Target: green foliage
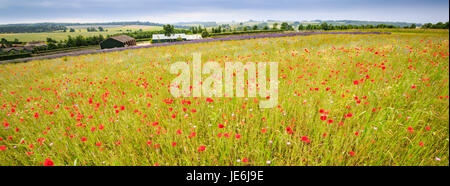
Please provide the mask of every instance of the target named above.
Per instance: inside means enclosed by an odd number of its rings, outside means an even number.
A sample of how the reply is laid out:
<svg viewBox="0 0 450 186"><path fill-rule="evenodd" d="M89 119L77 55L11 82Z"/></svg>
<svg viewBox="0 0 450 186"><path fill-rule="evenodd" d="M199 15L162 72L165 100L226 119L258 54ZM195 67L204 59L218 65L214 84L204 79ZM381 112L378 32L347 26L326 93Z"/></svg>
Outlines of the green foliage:
<svg viewBox="0 0 450 186"><path fill-rule="evenodd" d="M281 30L288 30L289 28L289 24L287 22L283 22L280 27Z"/></svg>
<svg viewBox="0 0 450 186"><path fill-rule="evenodd" d="M233 165L238 166L324 166L449 166L449 104L448 59L449 41L448 31L439 29L440 35L428 34L434 32L427 29L427 33L416 33L384 35L318 35L211 42L102 53L2 65L0 75L2 90L0 101L4 103L0 146L4 146L0 154L0 166L41 166L40 162L50 159L58 166L126 165L201 166ZM179 75L169 73L170 65L178 61L185 61L192 65L192 52L202 53L202 63L217 61L222 69L226 62L278 62L279 86L278 106L270 109L260 109L258 102L267 98L214 97L212 102L207 102L204 96L196 98L191 97L175 98L169 93L171 81ZM413 29L398 29L406 32ZM214 77L204 74L204 78Z"/></svg>
<svg viewBox="0 0 450 186"><path fill-rule="evenodd" d="M164 34L165 36L169 36L173 34L174 32L174 26L169 24L163 26Z"/></svg>
<svg viewBox="0 0 450 186"><path fill-rule="evenodd" d="M204 30L201 35L202 35L202 38L205 38L209 37L209 33L205 30Z"/></svg>
<svg viewBox="0 0 450 186"><path fill-rule="evenodd" d="M427 23L422 26L422 28L427 29L449 29L449 22L444 23L440 22L439 22L435 24L429 23Z"/></svg>
<svg viewBox="0 0 450 186"><path fill-rule="evenodd" d="M88 27L87 30L89 32L97 32L98 30L94 27Z"/></svg>
<svg viewBox="0 0 450 186"><path fill-rule="evenodd" d="M301 23L298 27L298 30L304 30L305 28Z"/></svg>
<svg viewBox="0 0 450 186"><path fill-rule="evenodd" d="M31 54L27 52L20 52L22 53L12 54L0 55L0 61L3 60L8 60L22 58L31 57Z"/></svg>
<svg viewBox="0 0 450 186"><path fill-rule="evenodd" d="M55 40L51 38L47 38L47 46L43 46L35 47L33 49L33 53L38 53L45 52L49 50L61 49L64 48L79 47L84 46L97 45L106 38L102 35L95 36L97 35L85 37L81 35L79 35L75 37L73 37L69 35L66 40L58 42Z"/></svg>
<svg viewBox="0 0 450 186"><path fill-rule="evenodd" d="M49 23L43 23L39 24L16 24L4 25L0 25L0 33L33 33L46 32L50 32L67 29L65 26L62 26Z"/></svg>
<svg viewBox="0 0 450 186"><path fill-rule="evenodd" d="M274 30L278 29L278 23L274 23L272 27L273 31Z"/></svg>

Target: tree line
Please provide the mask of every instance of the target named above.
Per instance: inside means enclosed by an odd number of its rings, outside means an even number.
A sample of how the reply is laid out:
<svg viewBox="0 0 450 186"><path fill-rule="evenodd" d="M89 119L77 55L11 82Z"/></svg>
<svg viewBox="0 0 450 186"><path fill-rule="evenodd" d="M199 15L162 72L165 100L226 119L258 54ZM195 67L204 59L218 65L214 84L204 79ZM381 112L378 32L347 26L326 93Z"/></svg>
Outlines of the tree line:
<svg viewBox="0 0 450 186"><path fill-rule="evenodd" d="M163 30L144 31L140 30L141 31L137 31L125 33L121 33L112 35L112 36L121 35L127 35L136 39L145 39L152 38L153 34L163 34L168 35L172 34L185 33L185 34L190 33L190 31L186 29L177 29L173 26L171 25L169 26L165 25L164 27L163 25Z"/></svg>
<svg viewBox="0 0 450 186"><path fill-rule="evenodd" d="M99 28L93 27L88 27L87 30L89 32L95 32L100 31L100 32L104 31L104 28L102 27L97 27Z"/></svg>
<svg viewBox="0 0 450 186"><path fill-rule="evenodd" d="M12 47L13 44L23 44L23 42L21 42L17 39L15 39L12 41L8 41L7 39L3 38L1 38L0 43L0 48L5 48Z"/></svg>
<svg viewBox="0 0 450 186"><path fill-rule="evenodd" d="M297 28L299 30L337 30L360 29L370 29L397 28L401 28L400 26L382 24L374 25L337 25L329 24L325 22L320 23L322 24L309 24L307 25L299 24ZM225 29L221 26L211 28L211 32L214 33L233 32L263 30L268 30L293 31L295 26L288 24L287 22L283 22L279 25L278 23L274 23L270 29L268 25L263 25L243 26L242 24L238 27L233 29L229 28ZM449 22L444 23L440 22L435 24L429 23L423 25L422 28L429 29L429 28L434 29L449 29ZM207 29L201 29L201 26L197 27L191 27L190 29L192 33L202 33L199 30L203 31ZM416 28L417 26L416 24L412 24L409 26L404 26L403 28Z"/></svg>
<svg viewBox="0 0 450 186"><path fill-rule="evenodd" d="M435 24L429 23L427 23L423 25L422 24L422 28L429 29L449 29L449 22L444 23L440 22L439 22Z"/></svg>
<svg viewBox="0 0 450 186"><path fill-rule="evenodd" d="M59 25L48 24L30 25L12 24L10 25L0 25L0 33L27 33L46 32L50 32L67 29L67 27Z"/></svg>
<svg viewBox="0 0 450 186"><path fill-rule="evenodd" d="M67 39L61 41L57 41L51 38L47 38L46 43L47 41L47 46L42 46L34 47L33 49L33 53L37 53L49 50L52 50L66 48L77 47L95 45L101 44L99 43L106 39L103 35L101 35L95 36L97 35L87 37L80 35L73 37L69 35Z"/></svg>

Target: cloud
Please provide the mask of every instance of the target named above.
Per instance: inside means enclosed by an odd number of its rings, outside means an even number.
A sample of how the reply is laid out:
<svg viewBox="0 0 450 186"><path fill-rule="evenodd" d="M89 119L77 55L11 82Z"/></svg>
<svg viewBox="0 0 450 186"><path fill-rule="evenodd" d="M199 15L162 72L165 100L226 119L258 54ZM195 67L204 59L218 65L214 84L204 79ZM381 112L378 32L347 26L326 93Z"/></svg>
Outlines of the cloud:
<svg viewBox="0 0 450 186"><path fill-rule="evenodd" d="M262 1L254 0L128 0L0 0L0 22L8 23L15 22L40 22L44 21L69 20L90 22L95 21L116 21L133 20L164 22L193 21L228 21L235 20L239 21L251 19L261 20L270 19L295 20L328 19L346 19L392 21L427 22L445 21L449 20L448 1L438 0L421 1L417 0L374 0L370 1L352 0L269 0Z"/></svg>

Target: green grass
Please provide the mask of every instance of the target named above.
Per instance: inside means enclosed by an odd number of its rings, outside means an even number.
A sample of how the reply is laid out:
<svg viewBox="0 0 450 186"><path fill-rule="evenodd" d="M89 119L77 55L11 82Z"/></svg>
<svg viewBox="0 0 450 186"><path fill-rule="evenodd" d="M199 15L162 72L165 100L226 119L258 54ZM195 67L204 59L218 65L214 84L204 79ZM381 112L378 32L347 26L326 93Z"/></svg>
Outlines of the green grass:
<svg viewBox="0 0 450 186"><path fill-rule="evenodd" d="M448 31L438 34L416 33L394 33L390 35L318 35L215 42L169 46L35 61L24 63L0 65L0 120L2 124L0 132L0 165L41 165L47 158L57 165L285 165L385 165L389 166L408 165L449 166L449 39ZM227 61L279 62L279 107L261 110L254 98L213 98L214 102L209 103L203 98L174 98L168 91L170 82L176 75L169 74L168 66L177 61L192 62L193 52L201 52L203 63L214 60L222 64ZM326 121L321 121L321 109L328 112ZM287 126L294 130L292 134L287 133ZM164 103L168 99L173 99L173 104ZM311 143L304 142L303 137L307 137ZM183 104L183 100L189 100L191 104ZM207 148L203 151L197 150L202 146ZM343 117L350 113L352 117Z"/></svg>
<svg viewBox="0 0 450 186"><path fill-rule="evenodd" d="M92 36L104 35L104 36L127 32L127 30L136 31L142 28L142 30L146 31L157 30L161 30L163 27L153 26L123 26L125 27L104 28L109 31L97 32L89 32L85 29L76 29L75 32L69 32L69 30L66 32L60 31L54 32L32 33L0 33L0 38L4 38L8 40L8 41L12 41L17 38L20 41L28 42L29 41L46 41L46 38L50 38L54 39L58 41L67 39L69 35L73 37L80 35L87 37Z"/></svg>

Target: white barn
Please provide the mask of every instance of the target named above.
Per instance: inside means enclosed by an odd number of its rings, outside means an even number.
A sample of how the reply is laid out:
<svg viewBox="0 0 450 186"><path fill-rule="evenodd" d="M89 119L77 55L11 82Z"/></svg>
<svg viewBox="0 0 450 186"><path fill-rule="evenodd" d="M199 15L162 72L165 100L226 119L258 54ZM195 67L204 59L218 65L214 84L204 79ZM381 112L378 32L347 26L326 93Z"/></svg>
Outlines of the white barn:
<svg viewBox="0 0 450 186"><path fill-rule="evenodd" d="M202 36L200 35L187 35L183 33L184 34L173 34L169 36L165 36L164 34L153 34L152 37L152 43L159 43L166 42L175 41L179 38L180 38L184 41L188 41L193 40L202 39Z"/></svg>

